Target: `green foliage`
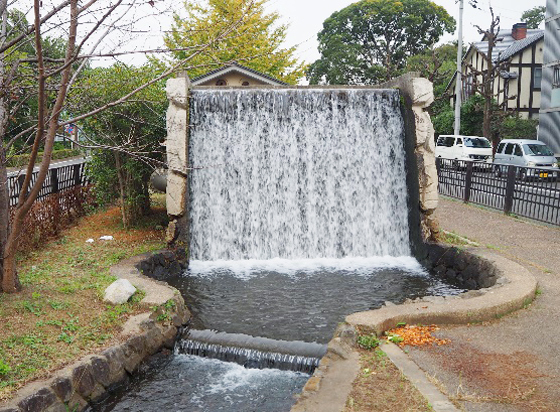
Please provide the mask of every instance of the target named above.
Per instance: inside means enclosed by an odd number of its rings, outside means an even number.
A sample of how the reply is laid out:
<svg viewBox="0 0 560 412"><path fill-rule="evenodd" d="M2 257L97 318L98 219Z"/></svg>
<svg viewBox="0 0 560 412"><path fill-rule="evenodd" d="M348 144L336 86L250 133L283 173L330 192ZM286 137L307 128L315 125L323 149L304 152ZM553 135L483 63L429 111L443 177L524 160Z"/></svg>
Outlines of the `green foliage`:
<svg viewBox="0 0 560 412"><path fill-rule="evenodd" d="M434 95L434 101L429 108L430 115L434 118L443 113L449 111L449 96L446 89L456 70L457 43L447 43L437 47L428 49L422 53L412 56L407 60L406 69L407 72L419 72L421 76L426 78L433 83ZM451 127L448 128L449 116L447 113L440 121L440 127L447 129L446 133L453 129L453 116L451 116Z"/></svg>
<svg viewBox="0 0 560 412"><path fill-rule="evenodd" d="M53 150L52 155L52 160L64 159L70 157L78 156L82 154L79 149L61 149L59 150ZM13 155L7 159L7 167L15 167L24 166L28 164L30 156L29 154L24 154L20 155ZM37 158L36 162L40 162L42 159L42 154L40 153Z"/></svg>
<svg viewBox="0 0 560 412"><path fill-rule="evenodd" d="M379 346L380 342L374 334L369 334L371 335L360 335L357 340L358 345L364 349L370 350L374 349Z"/></svg>
<svg viewBox="0 0 560 412"><path fill-rule="evenodd" d="M23 131L34 125L37 121L38 109L38 98L35 91L37 71L36 63L32 62L35 54L33 34L29 34L21 41L7 50L2 59L5 74L13 71L13 76L4 75L3 93L8 96L7 105L10 115L8 116L3 141L7 142ZM42 35L42 47L47 72L51 71L61 63L55 61L64 57L67 41L62 37L50 37ZM29 23L24 12L9 7L7 22L7 40L13 40L28 30ZM47 87L46 103L49 108L54 101L55 93L60 82L60 75L54 74L47 79ZM26 140L29 136L25 135L15 140L12 147L17 153L27 148Z"/></svg>
<svg viewBox="0 0 560 412"><path fill-rule="evenodd" d="M406 62L406 71L414 71L419 72L421 76L426 78L432 82L434 86L434 92L438 89L440 95L451 79L456 70L457 44L451 43L447 43L437 47L427 49L420 53L410 56ZM443 85L443 90L441 89Z"/></svg>
<svg viewBox="0 0 560 412"><path fill-rule="evenodd" d="M483 136L484 99L481 95L475 94L467 99L461 106L461 123L460 132L462 135ZM454 109L447 104L446 108L433 118L434 129L436 134L453 134L454 130L453 126L454 122ZM500 112L495 102L492 107L492 136L485 136L488 138L494 139L499 133L500 124L502 123L502 116L503 112Z"/></svg>
<svg viewBox="0 0 560 412"><path fill-rule="evenodd" d="M305 66L294 57L296 47L284 48L280 47L286 38L287 25L278 24L279 15L275 13L266 14L265 7L269 0L208 0L203 3L199 2L184 2L186 17L182 18L175 13L171 32L164 37L165 45L172 51L173 61L168 63L178 62L185 59L203 44L214 43L188 62L187 72L191 78L199 76L228 62L237 61L242 64L291 84L296 84L298 80L304 76ZM236 26L233 32L223 36L232 26ZM221 41L213 42L222 35Z"/></svg>
<svg viewBox="0 0 560 412"><path fill-rule="evenodd" d="M483 127L484 107L484 99L481 95L475 94L466 100L461 107L461 134L466 135L483 136L482 125Z"/></svg>
<svg viewBox="0 0 560 412"><path fill-rule="evenodd" d="M447 109L441 112L432 118L432 122L434 127L435 135L448 134L453 134L454 130L454 111L449 105Z"/></svg>
<svg viewBox="0 0 560 412"><path fill-rule="evenodd" d="M499 125L500 139L514 138L537 139L537 132L538 120L534 119L524 119L516 115L506 117Z"/></svg>
<svg viewBox="0 0 560 412"><path fill-rule="evenodd" d="M157 162L163 161L163 148L161 144L166 137L165 115L168 102L164 90L164 82L160 81L142 90L133 99L106 110L84 121L83 126L84 132L107 149L93 150L89 171L96 185L95 194L100 205L106 205L118 196L120 200L124 227L130 227L150 211L148 187L150 176ZM153 64L140 67L131 67L120 63L108 68L98 68L87 71L80 81L80 89L70 96L70 105L84 110L93 109L118 99L124 94L132 91L155 78L161 72Z"/></svg>
<svg viewBox="0 0 560 412"><path fill-rule="evenodd" d="M158 306L154 306L150 309L156 314L156 321L164 323L171 321L174 310L176 306L176 302L172 299L170 299L162 305Z"/></svg>
<svg viewBox="0 0 560 412"><path fill-rule="evenodd" d="M321 58L311 65L307 75L311 84L376 84L381 80L393 78L400 74L405 67L407 59L412 56L423 52L438 41L442 34L455 31L455 21L444 8L428 0L362 0L332 14L323 24L323 29L318 35Z"/></svg>
<svg viewBox="0 0 560 412"><path fill-rule="evenodd" d="M0 358L0 376L6 376L11 371L11 367L4 362L3 359Z"/></svg>
<svg viewBox="0 0 560 412"><path fill-rule="evenodd" d="M536 6L524 12L521 17L521 21L526 22L528 29L538 29L540 25L545 20L546 6Z"/></svg>
<svg viewBox="0 0 560 412"><path fill-rule="evenodd" d="M404 340L400 335L392 333L387 333L387 340L393 343L397 344L403 342Z"/></svg>

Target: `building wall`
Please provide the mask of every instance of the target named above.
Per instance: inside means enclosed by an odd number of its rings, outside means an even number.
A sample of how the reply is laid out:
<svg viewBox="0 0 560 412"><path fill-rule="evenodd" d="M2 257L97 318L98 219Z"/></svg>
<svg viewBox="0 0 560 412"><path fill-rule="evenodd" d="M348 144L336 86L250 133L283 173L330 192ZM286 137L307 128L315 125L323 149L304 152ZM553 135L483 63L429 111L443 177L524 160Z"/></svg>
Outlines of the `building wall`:
<svg viewBox="0 0 560 412"><path fill-rule="evenodd" d="M499 104L505 103L508 110L514 110L518 112L521 117L526 119L531 118L536 120L539 116L539 112L542 99L541 93L541 89L535 82L536 72L542 73L542 66L544 54L544 40L540 40L521 52L513 56L509 64L509 73L514 72L518 74L518 78L506 80L500 77L495 80L493 87L494 93ZM480 71L485 69L487 65L483 55L471 46L464 61L464 73L468 64L472 65ZM468 73L463 78L463 101L471 95L467 84L468 80ZM481 78L479 75L477 81L481 83Z"/></svg>
<svg viewBox="0 0 560 412"><path fill-rule="evenodd" d="M554 80L554 73L560 74L560 6L556 0L547 0L546 10L543 67L542 86L541 107L539 119L539 127L538 138L544 142L558 155L560 154L560 82Z"/></svg>
<svg viewBox="0 0 560 412"><path fill-rule="evenodd" d="M230 72L232 73L227 73L217 78L212 79L197 85L198 86L219 86L218 81L222 80L226 83L222 86L230 86L234 87L243 86L251 86L268 85L264 82L251 77L246 76L240 73L234 72Z"/></svg>

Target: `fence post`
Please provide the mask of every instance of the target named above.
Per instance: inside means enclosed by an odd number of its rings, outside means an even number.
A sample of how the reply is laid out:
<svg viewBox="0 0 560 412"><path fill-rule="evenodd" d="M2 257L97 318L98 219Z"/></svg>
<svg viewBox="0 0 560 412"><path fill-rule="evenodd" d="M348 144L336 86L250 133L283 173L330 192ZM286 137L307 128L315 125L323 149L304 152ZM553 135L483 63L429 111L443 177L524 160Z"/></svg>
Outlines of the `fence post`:
<svg viewBox="0 0 560 412"><path fill-rule="evenodd" d="M506 188L505 198L504 205L504 213L508 214L511 213L512 208L513 204L513 197L515 188L516 168L517 167L509 165L508 168Z"/></svg>
<svg viewBox="0 0 560 412"><path fill-rule="evenodd" d="M50 175L51 189L51 199L53 199L53 203L52 218L54 235L58 235L60 227L60 199L58 194L59 190L58 177L58 172L59 168L51 168L49 171Z"/></svg>
<svg viewBox="0 0 560 412"><path fill-rule="evenodd" d="M21 191L22 190L24 181L26 176L25 174L21 174L20 176L19 174L17 181L18 179L18 196Z"/></svg>
<svg viewBox="0 0 560 412"><path fill-rule="evenodd" d="M74 186L79 186L81 183L81 168L82 164L76 164L73 166L74 172Z"/></svg>
<svg viewBox="0 0 560 412"><path fill-rule="evenodd" d="M468 203L470 198L470 193L472 177L473 166L473 162L468 162L467 164L465 180L464 203Z"/></svg>
<svg viewBox="0 0 560 412"><path fill-rule="evenodd" d="M51 189L51 193L58 193L59 189L58 184L58 168L53 168L49 170L50 175Z"/></svg>

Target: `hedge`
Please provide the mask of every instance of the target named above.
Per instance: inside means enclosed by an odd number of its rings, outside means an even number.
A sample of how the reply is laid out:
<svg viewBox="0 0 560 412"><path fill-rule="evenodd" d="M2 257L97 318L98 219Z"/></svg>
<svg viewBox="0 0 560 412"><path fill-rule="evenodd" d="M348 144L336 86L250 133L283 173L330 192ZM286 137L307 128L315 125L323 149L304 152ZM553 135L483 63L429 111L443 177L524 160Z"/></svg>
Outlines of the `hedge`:
<svg viewBox="0 0 560 412"><path fill-rule="evenodd" d="M62 149L58 150L53 150L52 155L52 160L62 159L81 155L81 151L77 149ZM28 154L21 155L16 155L12 156L7 159L7 167L18 167L27 165L29 161L30 155ZM42 153L39 153L38 157L36 162L39 163L42 159Z"/></svg>

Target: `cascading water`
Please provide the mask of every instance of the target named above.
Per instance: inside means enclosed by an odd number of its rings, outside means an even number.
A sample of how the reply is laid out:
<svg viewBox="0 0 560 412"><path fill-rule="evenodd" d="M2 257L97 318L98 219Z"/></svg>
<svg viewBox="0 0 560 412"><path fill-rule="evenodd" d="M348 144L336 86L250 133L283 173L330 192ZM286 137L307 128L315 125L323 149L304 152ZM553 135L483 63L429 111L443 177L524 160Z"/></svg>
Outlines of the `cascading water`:
<svg viewBox="0 0 560 412"><path fill-rule="evenodd" d="M398 302L427 294L445 295L461 292L429 275L410 254L403 124L400 111L400 96L397 90L350 89L193 89L191 99L190 158L190 264L186 274L164 279L181 292L192 314L192 328L177 342L175 355L120 391L112 400L93 407L95 411L223 410L276 412L288 411L323 354L338 322L350 313L379 307L384 301Z"/></svg>
<svg viewBox="0 0 560 412"><path fill-rule="evenodd" d="M232 334L207 330L188 330L183 338L177 345L178 352L238 363L246 367L262 369L271 368L296 372L312 373L318 365L320 360L325 354L327 349L326 345L296 341L284 341L239 334Z"/></svg>
<svg viewBox="0 0 560 412"><path fill-rule="evenodd" d="M190 256L193 261L239 260L250 259L265 260L275 258L294 259L390 256L410 255L407 210L407 194L405 178L404 130L398 91L363 89L334 90L330 89L284 90L194 90L192 94L192 125L190 137L189 155L192 168L190 184Z"/></svg>

